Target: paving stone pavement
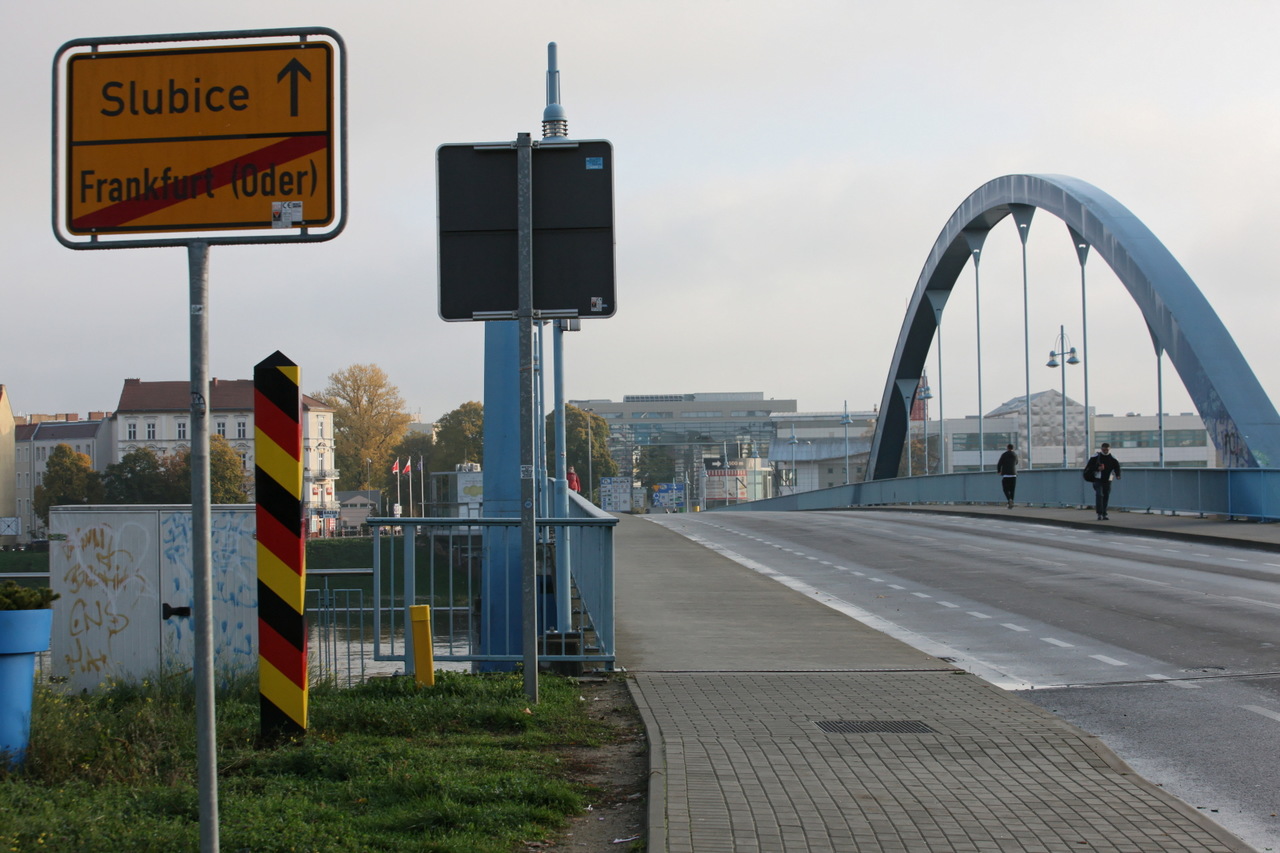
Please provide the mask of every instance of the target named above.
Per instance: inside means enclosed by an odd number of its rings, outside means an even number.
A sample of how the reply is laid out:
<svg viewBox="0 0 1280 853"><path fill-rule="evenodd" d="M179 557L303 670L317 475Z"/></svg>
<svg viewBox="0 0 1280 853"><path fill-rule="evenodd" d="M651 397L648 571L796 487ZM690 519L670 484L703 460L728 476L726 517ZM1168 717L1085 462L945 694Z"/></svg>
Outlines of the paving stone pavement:
<svg viewBox="0 0 1280 853"><path fill-rule="evenodd" d="M1096 738L1021 699L819 604L643 518L624 517L617 530L615 578L619 656L651 741L648 851L652 853L928 852L1081 851L1240 853L1254 850L1193 809L1135 774Z"/></svg>

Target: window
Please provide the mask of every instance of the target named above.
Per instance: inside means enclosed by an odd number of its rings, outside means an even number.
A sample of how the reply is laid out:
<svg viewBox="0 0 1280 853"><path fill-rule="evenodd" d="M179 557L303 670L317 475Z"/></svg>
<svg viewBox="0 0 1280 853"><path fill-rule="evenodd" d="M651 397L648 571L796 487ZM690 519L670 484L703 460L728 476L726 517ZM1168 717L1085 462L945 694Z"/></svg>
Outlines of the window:
<svg viewBox="0 0 1280 853"><path fill-rule="evenodd" d="M248 466L248 453L243 451L238 454L241 460L242 470L247 470Z"/></svg>
<svg viewBox="0 0 1280 853"><path fill-rule="evenodd" d="M156 425L153 421L146 424L146 438L149 440L156 440Z"/></svg>
<svg viewBox="0 0 1280 853"><path fill-rule="evenodd" d="M317 423L318 437L323 438L325 431L325 421L323 417L317 419Z"/></svg>
<svg viewBox="0 0 1280 853"><path fill-rule="evenodd" d="M245 421L237 421L236 426L236 437L239 439L245 439L247 436L247 425Z"/></svg>
<svg viewBox="0 0 1280 853"><path fill-rule="evenodd" d="M226 437L226 421L217 421L216 424L216 434L224 438Z"/></svg>
<svg viewBox="0 0 1280 853"><path fill-rule="evenodd" d="M137 423L131 422L127 424L126 430L127 440L133 441L137 439Z"/></svg>
<svg viewBox="0 0 1280 853"><path fill-rule="evenodd" d="M180 440L187 440L187 422L183 421L177 421L177 438Z"/></svg>

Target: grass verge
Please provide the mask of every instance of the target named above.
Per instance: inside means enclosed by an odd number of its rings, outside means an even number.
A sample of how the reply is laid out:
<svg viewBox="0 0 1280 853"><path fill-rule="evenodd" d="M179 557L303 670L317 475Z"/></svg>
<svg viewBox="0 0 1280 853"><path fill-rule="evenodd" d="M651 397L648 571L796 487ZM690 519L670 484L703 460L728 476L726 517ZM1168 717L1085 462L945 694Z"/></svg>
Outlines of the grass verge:
<svg viewBox="0 0 1280 853"><path fill-rule="evenodd" d="M258 742L258 699L254 683L239 684L219 695L217 716L221 848L228 851L409 851L507 853L524 841L552 836L591 796L558 758L556 749L569 745L598 745L613 736L608 724L589 718L573 681L549 675L540 677L540 704L531 707L524 698L520 674L468 675L441 671L433 688L417 688L411 679L379 679L343 691L322 684L311 688L308 735L294 742L267 746ZM49 687L37 687L28 760L20 772L0 773L0 850L197 851L199 827L193 690L188 679L160 679L138 686L116 685L89 695L67 695Z"/></svg>

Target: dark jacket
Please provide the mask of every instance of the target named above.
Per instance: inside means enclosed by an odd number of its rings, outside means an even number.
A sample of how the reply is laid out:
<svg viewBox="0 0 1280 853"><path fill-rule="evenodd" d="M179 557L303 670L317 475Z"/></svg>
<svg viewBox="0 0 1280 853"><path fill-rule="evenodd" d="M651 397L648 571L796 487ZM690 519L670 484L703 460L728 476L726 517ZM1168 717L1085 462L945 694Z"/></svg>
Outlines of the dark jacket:
<svg viewBox="0 0 1280 853"><path fill-rule="evenodd" d="M1017 472L1018 455L1013 451L1006 450L1001 456L996 463L996 472L1003 476L1016 476Z"/></svg>
<svg viewBox="0 0 1280 853"><path fill-rule="evenodd" d="M1091 458L1090 463L1095 470L1095 481L1107 481L1121 478L1121 463L1112 455L1099 452Z"/></svg>

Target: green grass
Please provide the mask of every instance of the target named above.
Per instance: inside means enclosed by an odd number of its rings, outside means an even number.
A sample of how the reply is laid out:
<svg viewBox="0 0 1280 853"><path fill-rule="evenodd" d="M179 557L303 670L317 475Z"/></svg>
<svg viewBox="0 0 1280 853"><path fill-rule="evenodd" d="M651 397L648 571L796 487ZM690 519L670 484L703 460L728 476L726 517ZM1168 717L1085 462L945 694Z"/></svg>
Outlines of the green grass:
<svg viewBox="0 0 1280 853"><path fill-rule="evenodd" d="M561 744L598 744L611 737L608 725L589 720L572 681L552 676L540 677L540 704L528 705L520 674L468 675L441 671L433 688L419 688L409 679L379 679L344 691L321 685L311 689L309 733L292 743L259 745L256 685L242 683L218 697L220 846L227 851L408 851L508 853L522 841L547 838L583 807L590 793L574 782L556 755ZM28 759L21 770L7 775L0 769L0 851L196 851L199 829L194 702L189 680L177 679L111 687L90 695L68 695L48 686L37 687Z"/></svg>

